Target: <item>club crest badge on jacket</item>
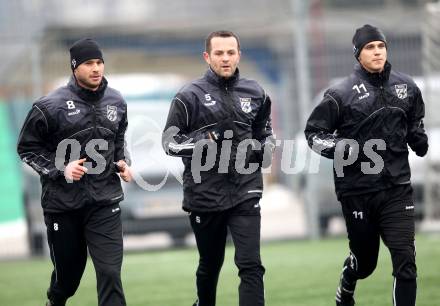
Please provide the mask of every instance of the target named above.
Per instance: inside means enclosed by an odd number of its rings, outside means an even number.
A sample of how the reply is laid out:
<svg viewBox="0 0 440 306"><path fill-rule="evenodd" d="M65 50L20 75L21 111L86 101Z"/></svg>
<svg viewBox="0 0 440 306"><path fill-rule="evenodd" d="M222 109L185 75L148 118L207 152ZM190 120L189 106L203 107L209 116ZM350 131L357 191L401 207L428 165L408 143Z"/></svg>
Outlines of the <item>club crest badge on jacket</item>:
<svg viewBox="0 0 440 306"><path fill-rule="evenodd" d="M251 102L251 98L241 98L240 96L239 100L240 98L241 107L242 111L246 113L250 113L252 111Z"/></svg>
<svg viewBox="0 0 440 306"><path fill-rule="evenodd" d="M115 106L107 105L107 118L111 121L115 121L117 118L117 106Z"/></svg>
<svg viewBox="0 0 440 306"><path fill-rule="evenodd" d="M405 99L407 96L407 84L397 84L399 85L395 85L395 88L397 96L400 99Z"/></svg>

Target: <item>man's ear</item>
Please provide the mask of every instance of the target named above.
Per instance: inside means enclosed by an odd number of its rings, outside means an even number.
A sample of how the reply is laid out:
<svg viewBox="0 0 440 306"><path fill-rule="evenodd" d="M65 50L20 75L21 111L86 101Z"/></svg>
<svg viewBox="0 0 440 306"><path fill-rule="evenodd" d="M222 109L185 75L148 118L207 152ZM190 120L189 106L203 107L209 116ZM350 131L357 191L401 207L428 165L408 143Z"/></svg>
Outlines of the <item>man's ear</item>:
<svg viewBox="0 0 440 306"><path fill-rule="evenodd" d="M206 51L204 52L203 53L203 57L208 65L210 64L210 59L209 55Z"/></svg>

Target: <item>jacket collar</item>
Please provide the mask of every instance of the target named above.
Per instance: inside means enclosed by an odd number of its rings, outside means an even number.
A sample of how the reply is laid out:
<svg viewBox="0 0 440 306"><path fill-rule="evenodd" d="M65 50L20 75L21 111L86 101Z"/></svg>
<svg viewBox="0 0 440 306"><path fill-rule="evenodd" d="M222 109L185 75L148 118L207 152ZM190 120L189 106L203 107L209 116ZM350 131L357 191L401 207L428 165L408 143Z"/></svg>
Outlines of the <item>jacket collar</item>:
<svg viewBox="0 0 440 306"><path fill-rule="evenodd" d="M380 86L387 82L389 78L392 66L388 61L386 61L383 72L377 73L371 73L366 70L363 66L358 63L356 64L355 65L354 71L364 79L365 79L371 84L374 86Z"/></svg>
<svg viewBox="0 0 440 306"><path fill-rule="evenodd" d="M108 81L103 77L98 89L95 91L90 90L83 87L79 85L78 84L74 76L72 75L69 81L68 85L69 89L70 89L82 99L87 102L95 102L100 100L103 96L107 87Z"/></svg>
<svg viewBox="0 0 440 306"><path fill-rule="evenodd" d="M226 87L232 87L236 84L239 79L239 69L237 68L235 72L231 77L227 78L222 77L217 74L213 71L211 67L209 67L209 68L205 74L205 78L211 83L217 86Z"/></svg>

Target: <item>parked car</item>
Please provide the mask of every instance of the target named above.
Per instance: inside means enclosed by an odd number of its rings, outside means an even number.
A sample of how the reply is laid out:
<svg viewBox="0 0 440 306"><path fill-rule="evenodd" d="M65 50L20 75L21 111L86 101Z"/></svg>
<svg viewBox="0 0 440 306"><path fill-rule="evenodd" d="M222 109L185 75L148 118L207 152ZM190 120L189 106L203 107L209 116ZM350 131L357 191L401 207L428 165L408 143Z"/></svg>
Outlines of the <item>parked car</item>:
<svg viewBox="0 0 440 306"><path fill-rule="evenodd" d="M135 179L130 183L123 183L125 198L122 204L122 214L124 235L131 234L135 235L159 232L165 232L171 237L174 245L182 245L185 238L191 231L187 215L181 208L183 195L182 186L182 180L183 164L180 158L174 158L166 155L162 148L161 137L166 121L170 105L174 95L184 83L185 79L180 76L171 74L158 75L144 74L128 74L126 75L108 75L109 84L120 91L127 103L129 124L126 133L127 146L131 156L132 163L131 168Z"/></svg>
<svg viewBox="0 0 440 306"><path fill-rule="evenodd" d="M23 201L26 218L28 240L29 250L31 255L41 256L49 253L46 238L46 227L44 221L43 211L40 200L41 194L41 186L38 175L29 165L22 163L22 174L23 180L22 184L23 192Z"/></svg>
<svg viewBox="0 0 440 306"><path fill-rule="evenodd" d="M183 193L181 184L182 180L183 164L179 158L173 158L166 155L161 146L161 135L167 116L170 104L174 95L186 80L182 76L171 74L125 74L107 76L110 85L120 91L128 104L128 118L129 124L126 134L127 145L132 159L132 169L135 179L130 183L123 183L125 198L121 205L122 218L124 235L136 235L163 232L169 234L173 241L174 245L181 245L186 237L191 231L187 215L181 208L182 204ZM25 189L24 199L28 226L30 248L33 254L41 254L46 253L45 228L42 209L40 203L41 189L38 176L28 165L23 165L23 173ZM67 84L67 79L63 78L54 84L54 88Z"/></svg>

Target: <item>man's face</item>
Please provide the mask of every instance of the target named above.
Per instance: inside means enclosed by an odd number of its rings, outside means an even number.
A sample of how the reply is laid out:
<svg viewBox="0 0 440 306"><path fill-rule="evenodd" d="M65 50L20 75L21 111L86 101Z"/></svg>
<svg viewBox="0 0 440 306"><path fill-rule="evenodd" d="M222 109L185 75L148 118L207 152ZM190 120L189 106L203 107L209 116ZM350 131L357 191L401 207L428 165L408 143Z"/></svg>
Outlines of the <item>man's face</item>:
<svg viewBox="0 0 440 306"><path fill-rule="evenodd" d="M92 90L97 90L102 80L103 75L104 71L104 62L100 59L91 59L82 63L74 70L74 74L77 81L79 85L85 88Z"/></svg>
<svg viewBox="0 0 440 306"><path fill-rule="evenodd" d="M386 44L382 41L372 41L365 45L361 51L359 57L359 61L362 66L369 72L374 73L380 72L383 70L385 63L387 59L387 53Z"/></svg>
<svg viewBox="0 0 440 306"><path fill-rule="evenodd" d="M233 37L213 37L210 44L211 48L210 53L204 52L203 55L205 60L208 64L213 70L216 74L222 77L227 78L231 77L235 72L240 59L240 52L238 49L238 45L237 40Z"/></svg>

